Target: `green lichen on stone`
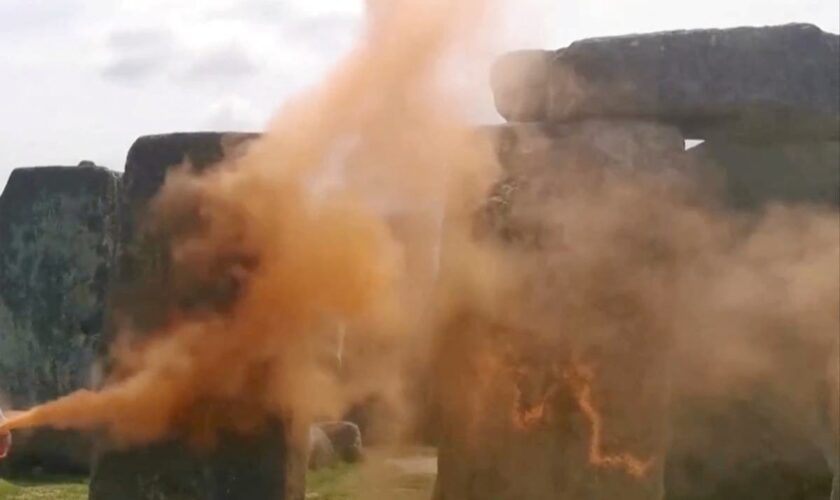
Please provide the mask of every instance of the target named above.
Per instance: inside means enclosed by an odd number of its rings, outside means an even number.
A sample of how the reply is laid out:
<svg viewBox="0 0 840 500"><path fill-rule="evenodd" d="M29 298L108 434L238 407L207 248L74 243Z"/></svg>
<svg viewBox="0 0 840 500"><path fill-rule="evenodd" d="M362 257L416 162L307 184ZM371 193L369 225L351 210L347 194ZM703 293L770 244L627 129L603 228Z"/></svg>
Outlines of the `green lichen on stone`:
<svg viewBox="0 0 840 500"><path fill-rule="evenodd" d="M101 339L106 287L115 249L118 175L99 167L45 167L33 169L18 169L12 175L0 201L0 392L15 407L24 407L68 393L85 386Z"/></svg>

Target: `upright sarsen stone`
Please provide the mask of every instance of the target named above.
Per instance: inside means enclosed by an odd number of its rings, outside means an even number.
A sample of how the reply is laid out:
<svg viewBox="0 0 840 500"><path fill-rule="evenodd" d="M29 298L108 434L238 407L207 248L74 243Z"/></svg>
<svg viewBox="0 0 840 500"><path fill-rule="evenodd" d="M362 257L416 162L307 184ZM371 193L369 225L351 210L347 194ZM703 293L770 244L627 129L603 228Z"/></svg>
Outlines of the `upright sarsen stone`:
<svg viewBox="0 0 840 500"><path fill-rule="evenodd" d="M573 182L597 182L606 177L643 171L665 176L679 167L684 156L683 138L674 128L644 121L595 121L546 126L513 124L486 131L495 136L506 175L491 195L476 224L479 237L496 239L512 258L523 262L521 279L526 283L498 317L478 306L456 311L443 327L432 368L439 448L436 500L586 500L598 499L661 500L664 494L663 474L668 435L667 347L670 333L654 313L663 305L638 293L615 269L642 269L660 259L668 260L668 212L643 210L626 215L621 244L613 252L575 261L578 266L590 266L578 274L561 266L564 252L588 253L586 243L575 238L590 223L613 236L615 226L603 227L584 219L591 215L562 210L562 204L581 188ZM575 358L581 353L598 367L592 375ZM661 251L657 255L649 251L651 245ZM597 284L584 282L598 276Z"/></svg>
<svg viewBox="0 0 840 500"><path fill-rule="evenodd" d="M94 361L102 339L106 291L111 274L117 234L119 175L102 167L84 166L19 168L12 173L0 199L0 393L10 408L24 409L88 386ZM75 433L40 430L22 432L17 435L15 453L10 459L12 466L40 466L50 470L82 472L88 467L90 450L85 439Z"/></svg>
<svg viewBox="0 0 840 500"><path fill-rule="evenodd" d="M135 449L111 449L104 443L96 459L91 480L91 500L149 500L163 498L175 498L189 500L299 500L303 498L306 464L304 439L300 447L292 434L290 422L277 420L264 434L253 436L223 434L217 447L205 452L192 449L177 437ZM196 290L173 287L168 238L176 235L149 231L146 224L150 203L162 186L169 170L188 163L196 171L209 168L246 145L255 136L246 134L196 133L142 137L133 145L128 155L120 204L121 212L116 273L112 290L114 324L130 324L139 336L153 331L173 312L187 307L217 310L236 297L222 293L204 294L206 288L223 292L228 289L225 283L195 283ZM108 333L111 340L115 334L113 325Z"/></svg>
<svg viewBox="0 0 840 500"><path fill-rule="evenodd" d="M789 326L781 331L768 329L755 339L757 351L767 358L772 371L748 388L713 396L681 395L676 391L673 416L674 436L669 454L666 482L670 495L684 500L716 500L720 498L759 498L771 500L786 500L792 498L827 498L834 475L834 499L840 494L840 331L831 326L809 331ZM704 142L687 153L701 177L714 184L725 206L743 215L757 217L770 205L781 204L791 207L813 207L836 212L840 204L840 143L836 141L813 141L752 143L716 139ZM840 244L839 223L826 238ZM703 382L702 375L695 375L694 386ZM787 338L793 332L797 341Z"/></svg>

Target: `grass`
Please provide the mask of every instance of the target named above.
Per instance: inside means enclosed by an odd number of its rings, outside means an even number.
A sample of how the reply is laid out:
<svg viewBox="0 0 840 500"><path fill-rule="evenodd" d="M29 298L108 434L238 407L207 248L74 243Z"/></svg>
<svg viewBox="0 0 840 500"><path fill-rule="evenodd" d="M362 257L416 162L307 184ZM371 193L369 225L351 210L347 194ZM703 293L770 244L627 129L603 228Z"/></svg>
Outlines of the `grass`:
<svg viewBox="0 0 840 500"><path fill-rule="evenodd" d="M307 477L307 498L313 500L428 500L431 496L434 485L434 475L426 473L407 473L389 465L379 458L369 458L363 465L341 465L312 472Z"/></svg>
<svg viewBox="0 0 840 500"><path fill-rule="evenodd" d="M424 452L413 450L400 455L371 452L363 463L355 465L342 464L308 473L307 478L307 500L429 500L434 484L434 475L426 472L408 473L386 462L390 458L400 458L407 455L414 456L425 456ZM88 486L84 478L48 477L36 479L0 479L0 500L88 500Z"/></svg>
<svg viewBox="0 0 840 500"><path fill-rule="evenodd" d="M29 479L0 480L0 499L5 500L88 500L88 487L85 480L78 478L55 477L35 480Z"/></svg>

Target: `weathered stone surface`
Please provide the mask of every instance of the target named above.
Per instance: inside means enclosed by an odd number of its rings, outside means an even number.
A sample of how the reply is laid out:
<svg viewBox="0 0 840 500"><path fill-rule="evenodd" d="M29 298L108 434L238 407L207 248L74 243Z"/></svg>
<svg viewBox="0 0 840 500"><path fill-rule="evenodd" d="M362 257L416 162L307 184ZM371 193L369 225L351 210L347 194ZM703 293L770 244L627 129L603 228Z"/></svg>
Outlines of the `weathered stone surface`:
<svg viewBox="0 0 840 500"><path fill-rule="evenodd" d="M91 480L91 500L107 500L117 498L132 500L170 498L189 500L221 499L274 500L298 500L303 498L306 463L306 426L302 437L292 429L296 427L287 419L274 423L267 431L258 436L223 435L220 446L204 453L191 449L178 439L129 450L111 450L103 447L97 457ZM173 311L203 309L218 310L227 306L235 299L235 289L220 276L219 281L174 285L169 263L168 241L175 234L157 233L143 225L151 201L162 185L168 171L188 160L192 168L199 170L210 168L229 154L233 154L253 136L240 134L199 133L165 135L140 138L131 148L127 160L121 204L120 236L113 300L114 320L131 323L140 335L155 329ZM183 220L187 227L171 227L169 231L188 230L191 219Z"/></svg>
<svg viewBox="0 0 840 500"><path fill-rule="evenodd" d="M46 167L17 169L12 174L0 199L0 391L12 408L26 408L88 386L90 373L103 333L103 313L116 243L117 207L119 175L104 168L89 165L76 167ZM49 431L31 431L18 434L13 465L38 465L50 468L85 470L89 462L89 445L85 439L73 433Z"/></svg>
<svg viewBox="0 0 840 500"><path fill-rule="evenodd" d="M308 468L315 470L330 466L336 463L338 459L336 452L331 441L324 430L320 427L316 425L311 425L309 432L309 443Z"/></svg>
<svg viewBox="0 0 840 500"><path fill-rule="evenodd" d="M172 273L165 272L169 253L168 242L148 228L141 227L150 203L164 182L168 171L188 162L197 172L207 168L224 158L226 154L236 154L238 148L254 138L253 134L217 133L178 133L166 135L140 137L131 148L128 154L120 202L120 216L116 274L113 287L114 314L143 330L157 327L169 311L184 307L195 300L174 287ZM232 298L224 295L221 283L204 283L210 290L208 294L218 291L219 297L205 299L189 307L220 307Z"/></svg>
<svg viewBox="0 0 840 500"><path fill-rule="evenodd" d="M586 120L576 124L511 124L485 129L495 142L498 155L507 175L491 195L485 214L485 220L479 224L479 231L491 230L507 241L528 240L528 244L554 244L558 242L540 242L547 236L544 218L547 198L540 194L551 190L555 181L552 172L562 168L597 169L607 166L617 170L650 171L667 177L685 163L683 138L673 127L645 121L632 121ZM522 198L514 203L513 198Z"/></svg>
<svg viewBox="0 0 840 500"><path fill-rule="evenodd" d="M520 50L503 55L491 69L491 81L496 108L505 119L514 122L544 122L548 119L550 78L552 64L555 57L553 51L543 50Z"/></svg>
<svg viewBox="0 0 840 500"><path fill-rule="evenodd" d="M581 124L552 127L509 125L496 130L500 155L509 175L497 187L478 223L481 235L501 238L511 250L535 265L526 272L528 297L521 299L525 310L488 319L483 312L465 310L446 325L434 359L434 397L439 405L439 449L436 500L580 500L616 498L631 500L660 500L663 495L663 468L667 437L666 337L650 312L662 305L641 301L622 301L619 273L610 272L611 264L626 269L645 267L653 257L646 249L661 242L669 214L632 214L626 219L634 224L648 224L651 230L637 236L629 232L617 262L595 256L584 265L594 266L579 277L598 275L609 281L584 288L568 271L559 271L551 266L574 241L567 241L563 230L589 224L577 214L548 210L546 206L577 187L565 182L575 180L595 181L611 172L650 170L664 174L679 165L684 152L682 137L674 128L650 123L589 121ZM593 428L572 378L577 353L596 359L597 377L590 382L591 396L603 417L599 431L604 453L628 453L650 466L638 477L620 468L604 467L592 461ZM585 318L602 318L588 325L580 346L570 343L576 332L557 333ZM610 333L608 324L623 324L621 334ZM563 172L582 173L564 177Z"/></svg>
<svg viewBox="0 0 840 500"><path fill-rule="evenodd" d="M345 462L355 462L361 459L363 453L361 432L358 426L350 422L323 422L316 425L328 436L337 455Z"/></svg>
<svg viewBox="0 0 840 500"><path fill-rule="evenodd" d="M656 409L664 411L665 403L621 406L622 394L610 395L609 388L620 387L628 374L605 373L606 405L621 408L612 424L607 417L605 428L623 428L639 439L645 416L665 428L672 423L666 473L661 473L657 488L643 490L632 481L622 485L620 478L581 475L574 464L585 464L585 453L574 450L586 429L573 419L568 430L538 428L529 435L511 430L505 418L510 397L498 396L482 408L503 408L501 418L483 417L490 429L444 427L438 498L543 498L547 490L565 498L636 498L656 498L667 490L667 498L677 500L719 500L735 498L826 498L832 482L829 466L835 470L840 450L837 403L838 381L836 364L828 387L814 386L815 395L806 397L801 386L786 387L785 374L814 370L805 363L791 366L791 349L787 349L778 362L780 378L767 383L775 392L757 386L752 392L719 399L675 399L668 423L656 419ZM655 169L666 176L673 166L686 166L695 179L717 178L721 191L735 207L754 209L773 201L837 205L840 152L835 141L761 146L710 141L686 154L679 151L679 136L658 125L600 120L573 124L517 124L486 131L496 135L499 153L509 174L490 198L481 226L519 249L556 249L576 246L546 220L547 193L576 187L557 183L550 171L579 167L633 169ZM496 329L494 324L476 327L483 340L471 339L471 325L460 325L458 342L447 347L460 371L445 376L452 398L486 390L487 366L460 366L461 358L468 364ZM625 389L630 394L642 394L657 386L641 380L667 371L656 357L648 358L653 364L630 377L641 385ZM551 379L550 371L536 369L517 390L524 394ZM778 419L796 398L811 401L794 414L803 416L797 423ZM625 367L619 345L607 345L605 358ZM596 487L574 491L574 481L583 477ZM547 346L550 359L563 359L563 347ZM530 353L526 365L540 367L540 353ZM795 360L815 359L813 354L802 353ZM543 480L552 473L558 482L552 485ZM637 354L645 356L652 354L645 345ZM644 449L644 439L629 449ZM653 392L665 396L666 389L660 386ZM563 409L574 414L573 403Z"/></svg>
<svg viewBox="0 0 840 500"><path fill-rule="evenodd" d="M793 138L836 140L840 135L840 36L823 32L813 25L794 24L775 27L682 31L582 40L556 52L522 51L503 56L494 68L492 81L498 110L507 120L564 122L593 117L604 117L653 119L679 127L688 138L706 138L720 136L753 140Z"/></svg>
<svg viewBox="0 0 840 500"><path fill-rule="evenodd" d="M676 399L674 406L672 440L668 455L665 483L669 498L681 500L726 500L736 498L758 498L770 500L812 499L817 500L827 499L831 490L832 472L826 461L836 450L821 449L821 445L832 446L831 440L817 441L823 436L815 436L811 427L803 422L801 426L791 425L778 417L785 409L766 405L767 395L758 390L737 397L715 398L710 400Z"/></svg>
<svg viewBox="0 0 840 500"><path fill-rule="evenodd" d="M840 451L840 359L837 355L840 341L810 343L784 337L784 333L765 331L756 339L766 351L773 372L751 383L729 386L722 391L713 389L702 395L685 387L704 382L708 391L710 377L706 368L682 370L684 375L694 372L688 381L675 378L672 411L673 438L669 452L666 486L670 496L681 500L721 500L733 498L758 498L776 500L829 498L834 474L836 484ZM812 340L819 336L828 341L837 330L802 332Z"/></svg>
<svg viewBox="0 0 840 500"><path fill-rule="evenodd" d="M688 151L689 156L696 160L704 178L716 183L731 206L750 209L757 208L769 202L810 203L840 206L840 141L817 141L794 143L779 142L774 144L756 145L740 144L736 142L719 140L706 142Z"/></svg>
<svg viewBox="0 0 840 500"><path fill-rule="evenodd" d="M259 436L225 436L214 450L208 453L188 452L177 442L160 443L140 449L108 453L96 460L90 488L90 499L158 500L165 499L204 500L208 499L239 500L264 499L268 500L303 499L303 477L297 493L289 492L289 483L294 480L286 464L299 458L286 450L292 449L281 425L277 425L271 431Z"/></svg>
<svg viewBox="0 0 840 500"><path fill-rule="evenodd" d="M673 439L666 478L668 493L682 500L712 500L734 498L756 498L785 500L793 498L820 499L828 497L834 470L835 482L839 480L840 434L840 339L835 338L834 348L809 347L808 342L787 342L776 333L768 331L759 341L772 357L773 373L748 391L697 400L676 395ZM840 207L840 142L828 141L750 145L713 139L687 151L700 177L714 183L728 206L745 211L761 211L767 204L778 203ZM809 332L809 339L815 338L819 332ZM794 420L784 417L790 414L796 415ZM840 239L839 225L835 237Z"/></svg>
<svg viewBox="0 0 840 500"><path fill-rule="evenodd" d="M571 124L509 124L485 128L485 133L489 134L496 145L500 160L507 171L545 167L559 167L573 163L593 162L593 166L608 165L612 168L661 171L673 166L675 161L680 161L684 150L684 139L678 130L667 125L648 120L612 120L590 119Z"/></svg>

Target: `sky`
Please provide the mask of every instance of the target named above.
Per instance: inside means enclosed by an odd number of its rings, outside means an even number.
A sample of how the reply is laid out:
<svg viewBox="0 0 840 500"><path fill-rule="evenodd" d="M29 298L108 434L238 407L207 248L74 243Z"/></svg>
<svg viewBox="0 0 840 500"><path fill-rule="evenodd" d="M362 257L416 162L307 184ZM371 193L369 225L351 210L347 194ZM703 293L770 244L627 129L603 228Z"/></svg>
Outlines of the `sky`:
<svg viewBox="0 0 840 500"><path fill-rule="evenodd" d="M283 102L322 79L335 62L351 48L364 20L364 0L0 0L0 186L4 186L11 170L20 166L74 165L85 159L121 171L129 145L140 135L181 131L216 130L259 131ZM479 62L460 76L478 90L468 114L477 122L498 122L486 80L486 67L495 55L518 48L559 48L581 38L678 29L768 25L807 21L836 34L840 29L840 3L836 0L508 0Z"/></svg>

